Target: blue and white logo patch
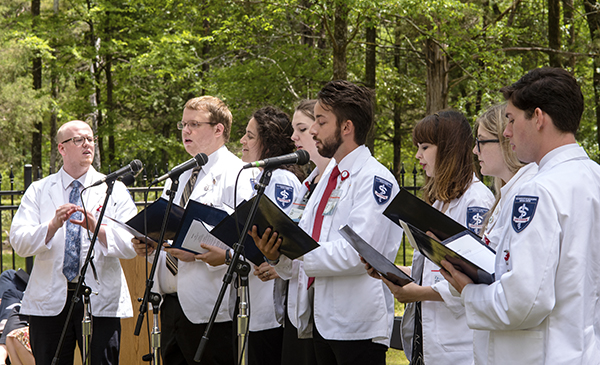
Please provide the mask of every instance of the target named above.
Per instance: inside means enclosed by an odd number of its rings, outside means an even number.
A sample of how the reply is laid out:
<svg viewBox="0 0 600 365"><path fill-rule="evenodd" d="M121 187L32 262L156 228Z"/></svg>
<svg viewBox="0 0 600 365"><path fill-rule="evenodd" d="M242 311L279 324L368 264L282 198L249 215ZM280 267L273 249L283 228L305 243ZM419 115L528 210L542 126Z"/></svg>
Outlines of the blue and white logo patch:
<svg viewBox="0 0 600 365"><path fill-rule="evenodd" d="M533 218L535 213L539 198L531 196L516 196L514 200L513 206L512 217L512 226L514 230L518 233L522 231L529 225Z"/></svg>
<svg viewBox="0 0 600 365"><path fill-rule="evenodd" d="M275 194L277 203L281 209L285 209L291 205L293 201L294 197L294 190L292 186L281 184L275 184Z"/></svg>
<svg viewBox="0 0 600 365"><path fill-rule="evenodd" d="M487 213L489 209L482 207L478 207L475 206L467 208L467 228L478 236L483 226L484 218L485 214Z"/></svg>
<svg viewBox="0 0 600 365"><path fill-rule="evenodd" d="M392 183L380 177L375 176L373 186L373 194L376 201L379 205L383 205L389 201L391 196L393 185Z"/></svg>

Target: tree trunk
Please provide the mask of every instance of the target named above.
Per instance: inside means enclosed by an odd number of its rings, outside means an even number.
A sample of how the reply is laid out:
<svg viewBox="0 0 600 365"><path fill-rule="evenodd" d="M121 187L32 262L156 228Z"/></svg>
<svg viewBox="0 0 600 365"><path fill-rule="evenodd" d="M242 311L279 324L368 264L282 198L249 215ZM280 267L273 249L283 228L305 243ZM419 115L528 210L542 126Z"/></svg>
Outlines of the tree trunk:
<svg viewBox="0 0 600 365"><path fill-rule="evenodd" d="M34 168L41 167L42 165L42 122L38 122L33 125L35 130L32 134L31 155L31 162ZM32 62L33 90L41 90L42 86L42 61L41 57L35 57ZM31 8L33 19L33 33L36 34L39 21L41 0L32 0Z"/></svg>
<svg viewBox="0 0 600 365"><path fill-rule="evenodd" d="M566 42L568 46L569 52L574 50L575 37L574 20L574 7L573 0L562 0L563 8L563 20L564 26L566 30ZM572 69L574 69L576 62L576 56L572 55L568 57L567 65Z"/></svg>
<svg viewBox="0 0 600 365"><path fill-rule="evenodd" d="M57 162L58 156L56 136L57 130L57 108L53 107L50 118L50 141L51 145L50 164L50 172L56 172ZM58 99L58 79L55 68L56 66L53 60L51 71L51 94L52 100L56 102Z"/></svg>
<svg viewBox="0 0 600 365"><path fill-rule="evenodd" d="M426 44L427 80L426 103L426 114L428 115L443 109L447 108L448 80L448 61L446 56L437 44L432 39L427 39Z"/></svg>
<svg viewBox="0 0 600 365"><path fill-rule="evenodd" d="M300 22L300 33L302 34L301 39L301 44L311 47L314 45L314 38L313 40L314 33L312 29L309 25L304 22ZM312 4L310 0L300 0L300 5L305 9L310 9L310 8Z"/></svg>
<svg viewBox="0 0 600 365"><path fill-rule="evenodd" d="M560 24L560 0L548 0L548 45L550 49L560 50L561 43ZM550 52L549 55L549 65L552 67L562 67L561 57L559 53Z"/></svg>
<svg viewBox="0 0 600 365"><path fill-rule="evenodd" d="M111 166L116 162L115 159L116 154L115 139L115 128L114 113L115 115L114 106L113 95L114 85L112 77L112 58L110 54L107 55L105 70L106 80L106 106L107 110L106 115L106 121L108 133L108 162Z"/></svg>
<svg viewBox="0 0 600 365"><path fill-rule="evenodd" d="M54 58L51 62L51 96L54 103L53 106L50 118L50 142L51 146L50 161L50 172L53 173L57 171L57 164L58 156L56 136L58 120L58 113L56 105L58 102L58 79L56 61L57 53L55 49L53 53ZM59 10L59 0L54 0L54 16L57 17ZM57 43L55 38L52 43ZM56 48L55 44L52 48Z"/></svg>
<svg viewBox="0 0 600 365"><path fill-rule="evenodd" d="M365 85L370 88L375 92L376 88L376 45L377 31L375 25L369 22L366 29L366 42L365 65ZM368 134L366 144L372 154L374 151L374 142L375 138L376 122L374 122ZM377 114L377 101L376 94L374 94L374 114Z"/></svg>
<svg viewBox="0 0 600 365"><path fill-rule="evenodd" d="M401 155L402 149L402 93L398 90L394 93L393 103L393 120L394 124L393 137L393 173L397 181L400 181L402 165ZM398 26L395 31L394 66L399 76L403 77L405 73L401 71L401 60L400 51L402 34Z"/></svg>
<svg viewBox="0 0 600 365"><path fill-rule="evenodd" d="M335 6L334 29L334 39L332 40L333 46L333 80L343 80L347 79L347 62L346 55L348 31L347 24L349 9L347 4L341 1L337 1Z"/></svg>
<svg viewBox="0 0 600 365"><path fill-rule="evenodd" d="M588 24L591 36L592 45L597 43L598 39L600 39L600 12L598 12L598 8L600 5L596 0L586 0L584 4ZM597 136L597 143L600 148L600 71L600 60L597 55L593 59L593 77L594 99L594 105L596 114ZM599 52L597 48L595 52Z"/></svg>

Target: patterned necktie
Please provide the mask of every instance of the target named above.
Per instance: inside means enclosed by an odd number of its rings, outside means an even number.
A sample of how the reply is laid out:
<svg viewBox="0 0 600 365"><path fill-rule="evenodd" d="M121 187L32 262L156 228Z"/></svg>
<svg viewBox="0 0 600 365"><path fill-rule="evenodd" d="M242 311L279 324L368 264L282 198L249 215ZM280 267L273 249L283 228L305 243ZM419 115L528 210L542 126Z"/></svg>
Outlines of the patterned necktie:
<svg viewBox="0 0 600 365"><path fill-rule="evenodd" d="M192 174L189 179L184 188L180 201L180 206L185 207L191 195L195 185L201 167L197 167L193 169ZM166 253L166 267L173 275L177 275L178 271L178 260L173 256L169 253Z"/></svg>
<svg viewBox="0 0 600 365"><path fill-rule="evenodd" d="M68 281L72 281L79 273L80 257L80 226L69 221L71 219L80 220L82 219L82 213L78 211L71 215L69 220L66 223L66 231L65 248L63 266L63 273ZM69 203L81 206L81 195L79 189L81 185L79 181L75 180L71 183L72 189L69 198Z"/></svg>
<svg viewBox="0 0 600 365"><path fill-rule="evenodd" d="M323 213L332 192L335 188L337 184L337 179L340 174L337 164L332 171L329 177L327 185L319 203L315 217L312 233L312 237L315 241L319 242L323 219ZM314 277L309 277L308 280L307 290L311 286L315 279Z"/></svg>
<svg viewBox="0 0 600 365"><path fill-rule="evenodd" d="M198 177L199 172L201 169L201 167L197 167L192 170L192 174L189 179L185 186L181 196L180 203L180 207L185 207L191 195Z"/></svg>

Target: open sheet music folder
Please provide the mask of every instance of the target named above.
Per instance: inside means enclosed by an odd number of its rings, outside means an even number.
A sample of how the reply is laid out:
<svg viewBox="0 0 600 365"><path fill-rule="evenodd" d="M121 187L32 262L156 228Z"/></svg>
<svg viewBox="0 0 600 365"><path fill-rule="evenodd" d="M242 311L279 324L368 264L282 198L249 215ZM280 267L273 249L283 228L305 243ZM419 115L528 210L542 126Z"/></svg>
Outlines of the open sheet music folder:
<svg viewBox="0 0 600 365"><path fill-rule="evenodd" d="M215 227L209 230L211 235L231 248L239 239L239 233L243 228L256 196L248 201L241 203L237 208L238 227L236 221L235 213L229 215L224 211L190 200L182 219L178 234L173 243L173 247L181 248L192 224L198 225L194 222L202 222ZM253 225L257 226L259 235L263 234L266 228L271 227L283 239L280 248L280 252L291 259L295 259L318 247L317 243L307 234L267 197L263 197L260 201ZM264 262L264 257L262 253L256 246L252 238L247 234L243 232L244 242L244 256L257 266ZM194 232L200 238L201 227L196 226Z"/></svg>
<svg viewBox="0 0 600 365"><path fill-rule="evenodd" d="M406 235L412 246L437 265L441 267L441 261L445 259L470 277L474 283L490 284L494 281L495 263L495 251L483 243L479 237L465 227L410 193L406 189L402 189L384 212L384 215L403 228ZM438 240L427 235L427 230L443 241Z"/></svg>
<svg viewBox="0 0 600 365"><path fill-rule="evenodd" d="M357 252L377 271L384 277L396 285L403 286L414 281L414 279L402 271L394 264L365 241L351 228L347 224L338 230L340 233Z"/></svg>
<svg viewBox="0 0 600 365"><path fill-rule="evenodd" d="M110 220L114 222L120 227L126 230L135 237L140 238L144 237L144 219L147 219L147 236L153 240L158 241L164 217L169 201L161 197L154 202L135 216L125 223L116 220L107 216ZM173 203L169 216L165 233L164 240L169 240L175 237L185 210L177 204Z"/></svg>

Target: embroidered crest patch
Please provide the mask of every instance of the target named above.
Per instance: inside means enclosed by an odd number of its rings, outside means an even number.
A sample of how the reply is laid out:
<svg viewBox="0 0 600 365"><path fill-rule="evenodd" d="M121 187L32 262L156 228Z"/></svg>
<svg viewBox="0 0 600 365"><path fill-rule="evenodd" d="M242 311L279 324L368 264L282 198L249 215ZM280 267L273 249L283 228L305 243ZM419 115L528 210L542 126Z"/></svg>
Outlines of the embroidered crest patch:
<svg viewBox="0 0 600 365"><path fill-rule="evenodd" d="M294 190L292 186L281 184L275 184L275 194L277 203L281 209L285 209L291 205L293 201L294 195Z"/></svg>
<svg viewBox="0 0 600 365"><path fill-rule="evenodd" d="M514 200L513 206L512 217L512 226L514 230L518 233L522 231L529 225L533 218L535 213L539 198L531 196L516 196Z"/></svg>
<svg viewBox="0 0 600 365"><path fill-rule="evenodd" d="M473 206L467 208L467 228L478 236L483 226L484 218L485 214L487 213L489 209L482 207L477 207Z"/></svg>
<svg viewBox="0 0 600 365"><path fill-rule="evenodd" d="M373 186L373 194L376 201L380 206L388 202L391 196L393 185L392 183L378 176L375 176Z"/></svg>

